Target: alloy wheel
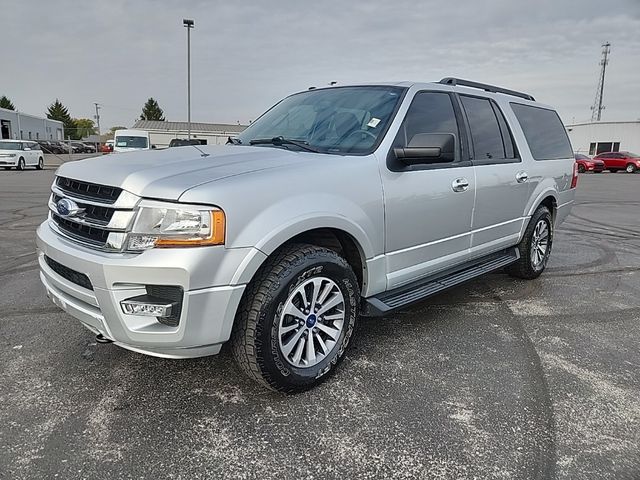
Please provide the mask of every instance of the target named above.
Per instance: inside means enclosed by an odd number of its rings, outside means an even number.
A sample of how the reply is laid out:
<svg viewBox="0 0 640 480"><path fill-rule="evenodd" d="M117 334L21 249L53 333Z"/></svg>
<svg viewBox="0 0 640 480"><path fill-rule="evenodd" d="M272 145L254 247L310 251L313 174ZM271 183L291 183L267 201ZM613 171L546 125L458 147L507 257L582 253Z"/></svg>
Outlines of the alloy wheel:
<svg viewBox="0 0 640 480"><path fill-rule="evenodd" d="M531 251L530 256L533 267L538 271L543 266L547 258L549 250L549 232L550 234L549 226L546 220L543 219L539 220L534 229L531 242Z"/></svg>
<svg viewBox="0 0 640 480"><path fill-rule="evenodd" d="M298 368L306 368L314 366L326 358L335 349L343 329L345 317L345 302L343 294L337 284L332 280L326 277L315 277L305 281L296 287L286 300L280 316L278 331L279 348L282 355L290 364Z"/></svg>

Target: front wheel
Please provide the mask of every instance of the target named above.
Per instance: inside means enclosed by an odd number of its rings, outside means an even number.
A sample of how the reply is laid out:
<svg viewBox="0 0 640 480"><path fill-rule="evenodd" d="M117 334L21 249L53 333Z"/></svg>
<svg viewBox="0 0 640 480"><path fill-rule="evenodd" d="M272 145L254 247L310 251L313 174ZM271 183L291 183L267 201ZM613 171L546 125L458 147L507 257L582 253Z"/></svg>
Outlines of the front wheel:
<svg viewBox="0 0 640 480"><path fill-rule="evenodd" d="M636 165L630 163L630 164L627 165L625 170L626 170L627 173L635 173L637 169Z"/></svg>
<svg viewBox="0 0 640 480"><path fill-rule="evenodd" d="M541 205L532 216L523 238L517 247L520 254L520 259L506 268L507 273L515 277L525 279L534 279L540 276L544 270L548 261L551 251L553 236L553 223L551 214L547 207Z"/></svg>
<svg viewBox="0 0 640 480"><path fill-rule="evenodd" d="M17 170L22 171L25 169L25 161L23 157L19 158L17 166Z"/></svg>
<svg viewBox="0 0 640 480"><path fill-rule="evenodd" d="M232 334L232 346L235 359L246 374L268 388L287 393L294 393L306 390L320 383L334 370L341 360L349 344L357 321L360 297L358 283L353 271L345 259L332 250L305 244L287 246L271 256L247 287L236 317Z"/></svg>

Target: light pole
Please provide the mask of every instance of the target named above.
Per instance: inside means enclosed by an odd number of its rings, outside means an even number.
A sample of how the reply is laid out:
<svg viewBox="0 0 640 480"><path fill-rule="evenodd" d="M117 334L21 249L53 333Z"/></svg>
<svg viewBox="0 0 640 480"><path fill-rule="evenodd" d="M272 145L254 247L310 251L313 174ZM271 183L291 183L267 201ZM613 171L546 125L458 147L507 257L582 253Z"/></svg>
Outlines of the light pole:
<svg viewBox="0 0 640 480"><path fill-rule="evenodd" d="M191 113L190 90L190 31L194 26L194 20L188 19L183 19L183 25L187 30L187 92L188 114L188 141L191 137Z"/></svg>

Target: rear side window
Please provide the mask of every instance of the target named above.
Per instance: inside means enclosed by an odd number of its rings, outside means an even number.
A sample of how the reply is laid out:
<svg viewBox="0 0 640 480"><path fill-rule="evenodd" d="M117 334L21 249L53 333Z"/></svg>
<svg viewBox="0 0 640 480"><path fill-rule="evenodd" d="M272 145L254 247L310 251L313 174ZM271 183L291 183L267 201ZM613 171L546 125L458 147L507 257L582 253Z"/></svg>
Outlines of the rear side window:
<svg viewBox="0 0 640 480"><path fill-rule="evenodd" d="M568 158L572 158L573 154L571 146L565 129L559 117L555 111L516 103L511 103L512 108L521 126L534 159L539 160L546 160Z"/></svg>
<svg viewBox="0 0 640 480"><path fill-rule="evenodd" d="M475 160L486 161L485 163L494 163L501 160L513 161L514 155L513 141L501 112L492 103L489 99L461 95L460 97L468 120L473 146Z"/></svg>

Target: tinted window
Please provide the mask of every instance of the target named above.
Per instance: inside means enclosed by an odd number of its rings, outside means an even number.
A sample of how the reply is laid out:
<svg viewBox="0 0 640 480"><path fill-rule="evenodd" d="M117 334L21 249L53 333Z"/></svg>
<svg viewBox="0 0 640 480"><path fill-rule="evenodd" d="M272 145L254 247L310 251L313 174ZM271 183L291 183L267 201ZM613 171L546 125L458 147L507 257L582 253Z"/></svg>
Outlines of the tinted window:
<svg viewBox="0 0 640 480"><path fill-rule="evenodd" d="M401 127L399 133L400 146L407 146L411 140L416 134L425 133L452 133L458 140L458 128L451 98L448 94L444 93L426 92L417 93L413 100Z"/></svg>
<svg viewBox="0 0 640 480"><path fill-rule="evenodd" d="M539 160L570 158L573 156L571 146L565 129L559 117L555 111L542 108L513 103L511 103L512 108L521 126L534 159Z"/></svg>
<svg viewBox="0 0 640 480"><path fill-rule="evenodd" d="M480 98L473 97L461 96L461 100L467 116L474 150L474 158L482 160L489 159L502 159L506 157L500 127L496 116L489 100Z"/></svg>

